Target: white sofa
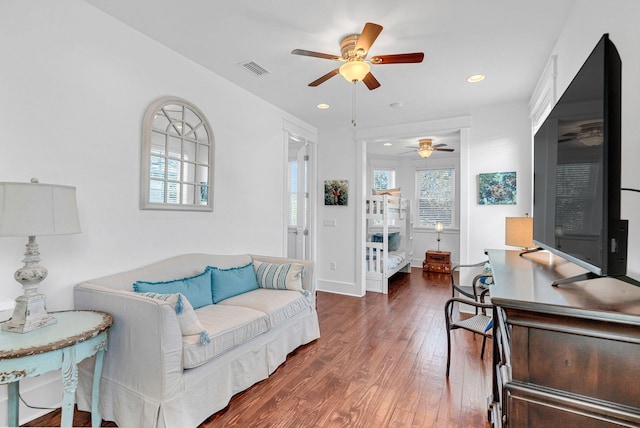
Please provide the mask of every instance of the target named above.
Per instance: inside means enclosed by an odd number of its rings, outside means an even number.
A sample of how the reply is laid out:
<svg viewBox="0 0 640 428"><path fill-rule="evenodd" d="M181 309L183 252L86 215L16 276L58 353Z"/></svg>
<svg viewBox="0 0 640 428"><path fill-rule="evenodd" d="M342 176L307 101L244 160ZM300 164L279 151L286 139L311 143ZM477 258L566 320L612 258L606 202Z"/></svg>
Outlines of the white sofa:
<svg viewBox="0 0 640 428"><path fill-rule="evenodd" d="M120 427L195 427L211 415L227 406L233 395L268 377L284 362L288 354L300 346L320 337L315 301L315 282L312 262L308 261L252 255L223 255L189 254L175 257L138 269L84 282L74 287L75 309L93 309L105 311L115 316L110 332L100 388L100 409L104 420L113 421ZM198 319L211 337L210 343L201 344L198 336L182 336L175 308L166 302L132 292L132 284L140 280L156 282L198 275L208 266L226 269L258 262L303 264L302 291L259 288L195 310ZM77 403L79 409L90 411L93 359L80 364Z"/></svg>

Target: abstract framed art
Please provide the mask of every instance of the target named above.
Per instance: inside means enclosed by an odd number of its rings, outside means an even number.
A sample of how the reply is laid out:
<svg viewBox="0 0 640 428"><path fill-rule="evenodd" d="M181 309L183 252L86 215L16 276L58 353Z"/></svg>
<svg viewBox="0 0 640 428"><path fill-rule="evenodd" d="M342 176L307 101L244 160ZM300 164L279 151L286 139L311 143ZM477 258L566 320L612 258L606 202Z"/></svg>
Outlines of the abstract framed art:
<svg viewBox="0 0 640 428"><path fill-rule="evenodd" d="M505 205L516 204L517 189L516 180L516 172L495 172L493 173L483 173L479 174L479 196L478 203L481 205Z"/></svg>

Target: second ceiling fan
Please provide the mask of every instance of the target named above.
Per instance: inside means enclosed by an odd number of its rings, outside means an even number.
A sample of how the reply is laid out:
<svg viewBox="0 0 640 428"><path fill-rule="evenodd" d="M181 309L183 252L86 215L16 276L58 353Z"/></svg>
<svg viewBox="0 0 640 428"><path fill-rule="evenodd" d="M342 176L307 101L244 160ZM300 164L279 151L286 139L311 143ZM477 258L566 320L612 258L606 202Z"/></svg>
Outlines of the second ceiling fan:
<svg viewBox="0 0 640 428"><path fill-rule="evenodd" d="M382 26L372 23L366 23L361 33L348 35L342 39L340 44L341 56L334 55L299 49L294 49L291 53L297 55L307 56L345 62L341 66L325 74L308 85L314 87L323 83L335 75L340 74L347 80L351 82L361 81L371 90L378 88L380 84L370 71L370 65L386 64L419 63L423 61L424 53L420 52L414 53L383 55L374 56L369 59L366 58L372 45L382 30Z"/></svg>
<svg viewBox="0 0 640 428"><path fill-rule="evenodd" d="M430 156L434 151L452 152L455 150L451 148L445 148L447 145L443 143L433 145L433 139L429 138L424 138L419 140L419 144L417 148L403 153L401 154L412 153L417 152L421 157L426 158Z"/></svg>

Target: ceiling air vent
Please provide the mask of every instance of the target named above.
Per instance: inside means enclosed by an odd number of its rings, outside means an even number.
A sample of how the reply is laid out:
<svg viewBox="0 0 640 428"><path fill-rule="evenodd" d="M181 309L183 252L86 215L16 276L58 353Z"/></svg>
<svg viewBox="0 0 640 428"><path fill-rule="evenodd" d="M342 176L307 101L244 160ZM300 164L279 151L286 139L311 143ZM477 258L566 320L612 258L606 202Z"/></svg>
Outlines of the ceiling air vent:
<svg viewBox="0 0 640 428"><path fill-rule="evenodd" d="M240 66L252 74L257 77L262 77L268 74L270 74L270 71L269 71L257 63L253 61L247 61L239 64Z"/></svg>

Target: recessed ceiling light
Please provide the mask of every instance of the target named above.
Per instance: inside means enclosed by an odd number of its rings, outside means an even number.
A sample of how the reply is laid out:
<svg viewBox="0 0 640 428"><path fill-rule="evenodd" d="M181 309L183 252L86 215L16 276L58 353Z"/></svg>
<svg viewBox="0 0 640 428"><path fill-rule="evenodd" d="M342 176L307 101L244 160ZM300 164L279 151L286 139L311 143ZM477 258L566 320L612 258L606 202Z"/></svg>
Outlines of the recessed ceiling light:
<svg viewBox="0 0 640 428"><path fill-rule="evenodd" d="M403 103L399 102L393 102L395 103L391 103L390 106L391 107L395 109L399 109L403 108Z"/></svg>
<svg viewBox="0 0 640 428"><path fill-rule="evenodd" d="M466 80L470 83L476 83L481 81L485 79L485 75L481 74L470 75Z"/></svg>
<svg viewBox="0 0 640 428"><path fill-rule="evenodd" d="M317 108L320 109L326 109L330 108L330 105L329 105L325 103L319 103L321 104L317 104Z"/></svg>
<svg viewBox="0 0 640 428"><path fill-rule="evenodd" d="M386 146L392 146L392 143L388 142L387 142L382 145Z"/></svg>

